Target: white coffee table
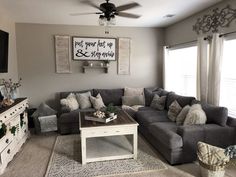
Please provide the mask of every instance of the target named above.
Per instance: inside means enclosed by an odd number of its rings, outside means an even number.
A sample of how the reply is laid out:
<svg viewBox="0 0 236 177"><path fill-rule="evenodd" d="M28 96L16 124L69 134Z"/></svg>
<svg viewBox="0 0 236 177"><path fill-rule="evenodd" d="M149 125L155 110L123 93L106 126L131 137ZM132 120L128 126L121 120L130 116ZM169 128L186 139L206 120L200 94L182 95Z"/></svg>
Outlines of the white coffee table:
<svg viewBox="0 0 236 177"><path fill-rule="evenodd" d="M83 165L87 163L87 162L91 162L111 160L122 159L132 158L137 159L137 146L138 136L137 131L138 123L124 111L119 111L117 119L113 120L112 122L106 123L107 124L91 121L89 121L84 119L85 113L81 113L80 116L80 121L81 143L81 147L82 163ZM116 143L117 149L113 149L112 152L107 149L105 148L110 146L105 144L104 145L103 147L100 142L100 145L95 149L101 148L103 149L97 150L103 153L97 153L95 156L95 153L88 154L86 144L87 146L87 140L101 142L103 141L97 141L102 138L100 137L111 137L109 138L114 140L116 139L111 136L115 136L117 138L117 136L121 136L119 140L117 139L117 143L112 142L114 143L112 143L113 148ZM119 144L119 142L124 142L124 138L123 140L124 135L132 135L132 149L130 153L128 150L128 146L126 151L125 151L123 146L127 143L122 143L123 145ZM120 151L119 148L123 150Z"/></svg>

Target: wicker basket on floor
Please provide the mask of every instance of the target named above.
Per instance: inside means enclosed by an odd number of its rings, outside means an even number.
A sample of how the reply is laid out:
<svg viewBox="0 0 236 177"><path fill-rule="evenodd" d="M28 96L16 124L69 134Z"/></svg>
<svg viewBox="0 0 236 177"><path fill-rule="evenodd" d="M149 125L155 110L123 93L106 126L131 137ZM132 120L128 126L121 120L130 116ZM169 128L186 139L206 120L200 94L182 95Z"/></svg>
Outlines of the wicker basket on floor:
<svg viewBox="0 0 236 177"><path fill-rule="evenodd" d="M198 159L199 160L201 175L203 177L224 177L225 171L225 166L219 166L221 165L214 166L216 165L208 165L202 162Z"/></svg>

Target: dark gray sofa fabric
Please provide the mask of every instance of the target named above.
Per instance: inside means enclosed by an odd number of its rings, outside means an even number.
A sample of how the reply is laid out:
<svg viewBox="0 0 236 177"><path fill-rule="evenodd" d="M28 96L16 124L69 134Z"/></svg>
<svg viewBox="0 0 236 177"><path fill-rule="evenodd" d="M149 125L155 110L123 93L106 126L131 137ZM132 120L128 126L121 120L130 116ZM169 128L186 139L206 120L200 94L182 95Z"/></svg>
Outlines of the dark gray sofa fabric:
<svg viewBox="0 0 236 177"><path fill-rule="evenodd" d="M107 106L108 104L113 103L114 106L121 106L122 104L122 97L124 94L124 89L94 89L93 92L94 96L98 96L97 95L99 92L101 96L105 105Z"/></svg>
<svg viewBox="0 0 236 177"><path fill-rule="evenodd" d="M193 97L182 96L178 95L173 92L172 92L170 93L169 93L167 97L166 106L166 107L168 111L169 107L172 103L172 102L176 100L180 105L182 108L187 105L191 105L192 101L196 99Z"/></svg>
<svg viewBox="0 0 236 177"><path fill-rule="evenodd" d="M148 111L138 111L136 114L136 120L140 125L141 126L148 126L152 123L157 122L170 122L170 121L167 117L167 111L161 111L152 110Z"/></svg>
<svg viewBox="0 0 236 177"><path fill-rule="evenodd" d="M77 91L65 92L61 92L60 95L60 99L66 98L70 93L76 93L74 94L79 93L84 93L90 91L92 96L93 94L93 90L83 90L81 91Z"/></svg>
<svg viewBox="0 0 236 177"><path fill-rule="evenodd" d="M156 122L158 123L153 123L149 125L148 130L153 137L154 137L164 144L166 148L171 149L181 148L183 146L182 137L176 133L177 131L177 127L175 123L173 122Z"/></svg>
<svg viewBox="0 0 236 177"><path fill-rule="evenodd" d="M160 96L166 96L170 93L169 92L161 88L144 88L145 102L145 106L150 106L151 103L155 94L159 95Z"/></svg>
<svg viewBox="0 0 236 177"><path fill-rule="evenodd" d="M228 109L224 107L220 107L204 103L201 103L201 102L197 100L193 100L192 103L193 104L201 104L202 108L206 114L207 118L207 123L214 123L222 126L226 126L226 125L228 118Z"/></svg>

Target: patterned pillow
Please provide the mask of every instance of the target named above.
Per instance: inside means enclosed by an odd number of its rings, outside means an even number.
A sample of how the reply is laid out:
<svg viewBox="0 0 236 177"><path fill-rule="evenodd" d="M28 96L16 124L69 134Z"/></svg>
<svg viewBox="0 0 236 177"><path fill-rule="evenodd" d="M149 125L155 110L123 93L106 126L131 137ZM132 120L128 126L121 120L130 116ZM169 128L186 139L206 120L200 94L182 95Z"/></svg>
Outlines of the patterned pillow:
<svg viewBox="0 0 236 177"><path fill-rule="evenodd" d="M190 106L188 105L186 105L181 111L177 117L176 120L176 124L178 125L182 125L183 124L188 113L190 109Z"/></svg>
<svg viewBox="0 0 236 177"><path fill-rule="evenodd" d="M160 97L159 95L155 94L151 103L150 106L151 107L158 110L164 110L166 98L166 96L164 96Z"/></svg>
<svg viewBox="0 0 236 177"><path fill-rule="evenodd" d="M96 110L100 110L100 109L105 107L104 103L100 94L99 93L96 97L90 96L90 100L93 106Z"/></svg>
<svg viewBox="0 0 236 177"><path fill-rule="evenodd" d="M90 100L91 93L89 90L88 92L77 94L76 94L79 105L81 109L91 108L92 106Z"/></svg>
<svg viewBox="0 0 236 177"><path fill-rule="evenodd" d="M79 108L79 105L77 101L76 97L74 93L70 93L66 98L60 100L61 105L64 106L68 107L71 111L75 110Z"/></svg>
<svg viewBox="0 0 236 177"><path fill-rule="evenodd" d="M176 122L176 119L179 113L181 112L182 108L176 100L174 101L173 101L171 105L169 107L168 114L168 118L174 122L175 120Z"/></svg>
<svg viewBox="0 0 236 177"><path fill-rule="evenodd" d="M187 115L183 124L184 125L190 125L201 124L205 124L207 119L205 112L203 111L201 105L199 104L195 104L191 106Z"/></svg>

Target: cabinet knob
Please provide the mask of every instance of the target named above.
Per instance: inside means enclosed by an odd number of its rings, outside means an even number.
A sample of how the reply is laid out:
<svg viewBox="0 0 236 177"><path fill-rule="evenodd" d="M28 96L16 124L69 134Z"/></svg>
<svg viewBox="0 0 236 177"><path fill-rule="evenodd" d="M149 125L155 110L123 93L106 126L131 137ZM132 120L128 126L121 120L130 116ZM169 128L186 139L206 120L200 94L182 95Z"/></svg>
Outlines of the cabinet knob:
<svg viewBox="0 0 236 177"><path fill-rule="evenodd" d="M4 116L4 118L7 118L7 116Z"/></svg>
<svg viewBox="0 0 236 177"><path fill-rule="evenodd" d="M6 139L6 143L9 143L9 139Z"/></svg>
<svg viewBox="0 0 236 177"><path fill-rule="evenodd" d="M7 153L10 154L10 149L9 150L8 148Z"/></svg>

